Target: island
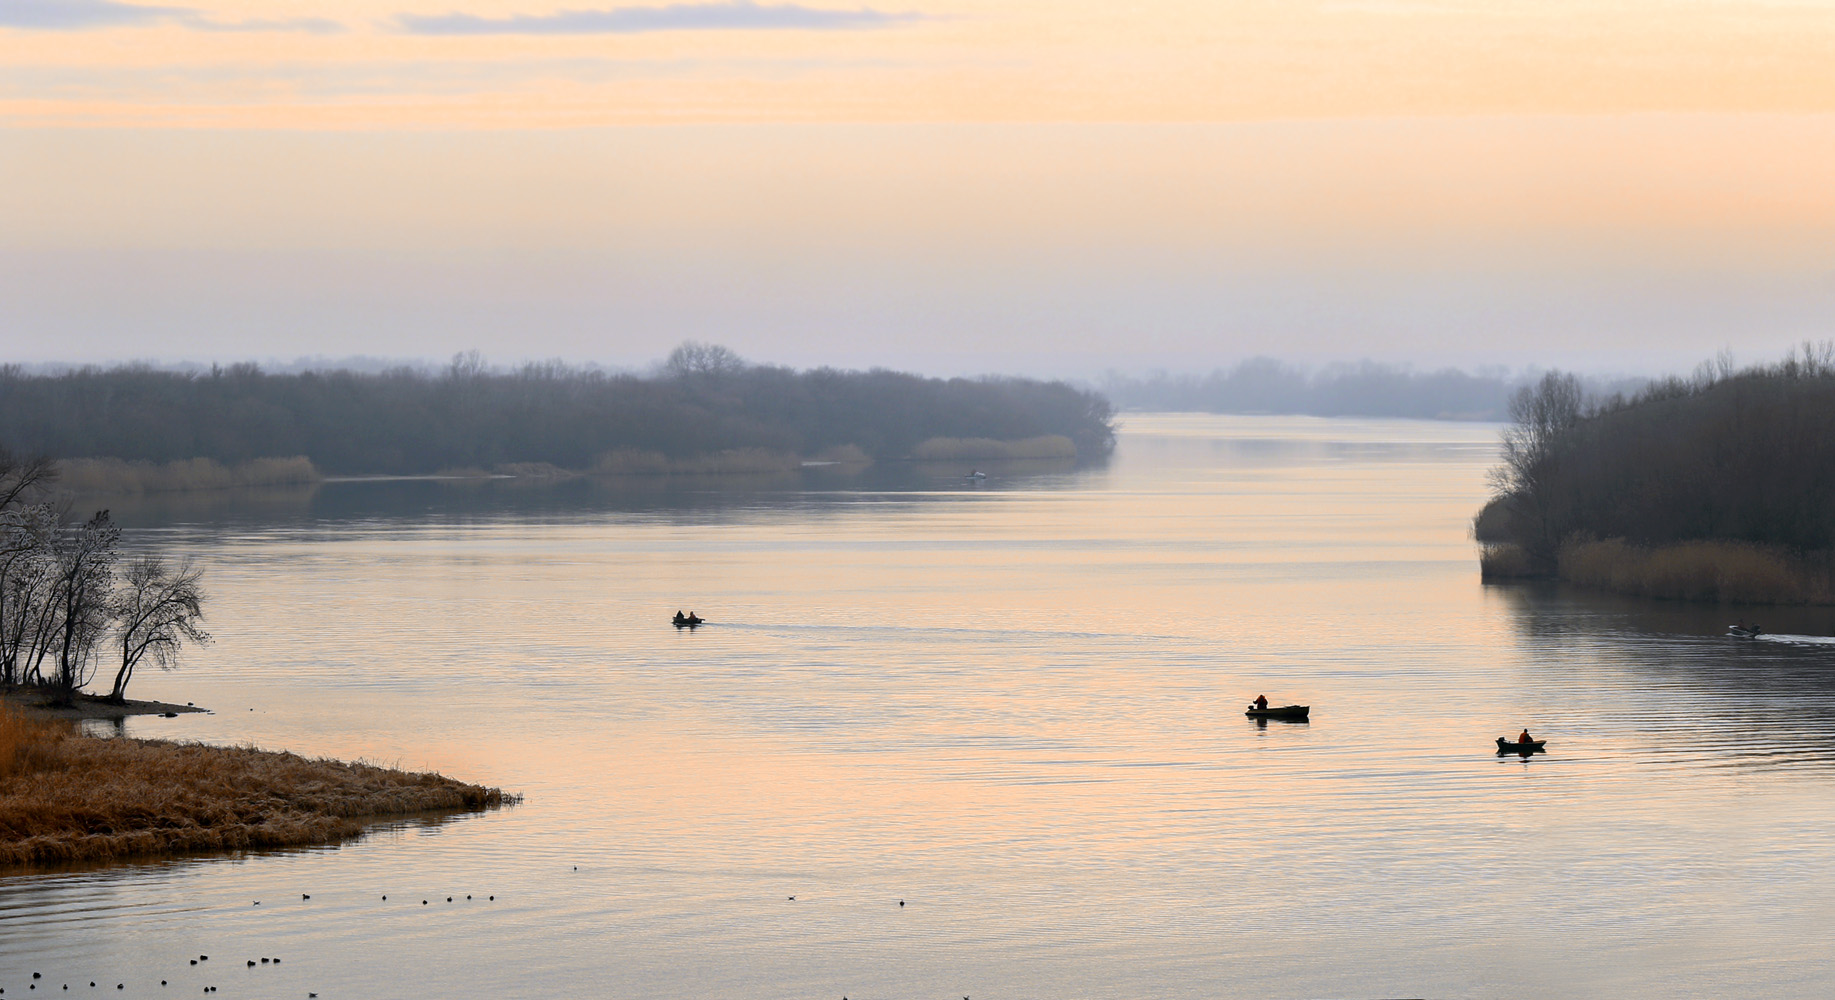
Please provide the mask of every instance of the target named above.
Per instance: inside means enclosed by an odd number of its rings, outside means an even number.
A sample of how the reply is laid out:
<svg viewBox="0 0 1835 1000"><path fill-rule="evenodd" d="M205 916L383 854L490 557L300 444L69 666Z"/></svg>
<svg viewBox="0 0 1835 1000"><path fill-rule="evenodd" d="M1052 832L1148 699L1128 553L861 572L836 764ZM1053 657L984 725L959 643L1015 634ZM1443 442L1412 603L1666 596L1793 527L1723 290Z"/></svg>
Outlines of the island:
<svg viewBox="0 0 1835 1000"><path fill-rule="evenodd" d="M1808 344L1776 364L1736 370L1727 358L1700 367L1692 378L1658 381L1632 395L1587 401L1575 376L1552 372L1517 394L1511 406L1514 422L1504 435L1503 462L1493 473L1494 496L1474 520L1485 580L1545 578L1634 596L1750 604L1835 604L1835 343Z"/></svg>

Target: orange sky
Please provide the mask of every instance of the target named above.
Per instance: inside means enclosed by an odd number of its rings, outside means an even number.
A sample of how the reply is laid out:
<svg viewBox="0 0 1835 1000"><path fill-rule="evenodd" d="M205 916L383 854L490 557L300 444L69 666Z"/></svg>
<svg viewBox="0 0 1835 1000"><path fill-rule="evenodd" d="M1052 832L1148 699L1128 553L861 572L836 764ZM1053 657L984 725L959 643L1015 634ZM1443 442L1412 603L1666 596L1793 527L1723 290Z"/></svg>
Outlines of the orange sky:
<svg viewBox="0 0 1835 1000"><path fill-rule="evenodd" d="M140 6L108 0L0 0L0 276L14 309L0 348L22 360L365 352L428 357L476 346L490 354L641 363L685 336L724 341L763 360L908 363L938 370L1225 362L1251 353L1513 363L1682 364L1727 346L1754 360L1834 328L1835 0L1420 0L992 3L549 5L523 0L217 2Z"/></svg>
<svg viewBox="0 0 1835 1000"><path fill-rule="evenodd" d="M543 22L560 10L644 11L643 5L594 7L529 0L406 0L388 5L341 0L141 6L98 0L12 0L67 11L63 18L0 13L0 121L46 125L170 125L287 128L552 127L655 122L1114 121L1227 121L1298 117L1835 110L1835 4L1814 0L1190 0L1140 3L896 0L873 6L704 4L700 21L650 30ZM416 33L409 17L469 16L469 34ZM806 12L831 15L833 22L801 27Z"/></svg>

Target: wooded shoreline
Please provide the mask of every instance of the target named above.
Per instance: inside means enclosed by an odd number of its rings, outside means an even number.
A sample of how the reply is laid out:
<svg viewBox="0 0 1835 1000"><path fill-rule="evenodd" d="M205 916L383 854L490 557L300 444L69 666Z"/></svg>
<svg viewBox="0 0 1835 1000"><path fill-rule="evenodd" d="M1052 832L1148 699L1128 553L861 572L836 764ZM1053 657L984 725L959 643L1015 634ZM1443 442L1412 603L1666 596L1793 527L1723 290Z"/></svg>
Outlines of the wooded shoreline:
<svg viewBox="0 0 1835 1000"><path fill-rule="evenodd" d="M1630 398L1588 399L1578 378L1553 372L1512 400L1513 425L1503 436L1503 464L1492 473L1494 496L1473 521L1485 579L1546 578L1634 596L1750 604L1835 604L1835 342L1808 344L1776 364L1735 371L1728 359L1702 366L1692 378L1655 382Z"/></svg>

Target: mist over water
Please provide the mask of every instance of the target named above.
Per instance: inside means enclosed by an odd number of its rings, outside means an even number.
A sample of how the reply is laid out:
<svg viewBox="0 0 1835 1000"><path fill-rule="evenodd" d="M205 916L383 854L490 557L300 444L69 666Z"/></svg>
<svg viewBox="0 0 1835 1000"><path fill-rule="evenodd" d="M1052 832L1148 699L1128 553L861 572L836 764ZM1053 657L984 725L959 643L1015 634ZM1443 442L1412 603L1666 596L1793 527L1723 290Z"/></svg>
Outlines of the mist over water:
<svg viewBox="0 0 1835 1000"><path fill-rule="evenodd" d="M825 473L720 488L339 483L200 514L169 499L116 513L170 551L195 551L206 564L214 645L179 672L136 680L135 697L198 702L215 715L129 721L128 734L239 743L432 769L526 794L524 804L494 813L392 824L346 847L0 876L0 987L119 981L127 998L217 985L221 996L975 997L1662 996L1823 996L1835 968L1823 940L1835 909L1835 644L1832 612L1702 608L1480 584L1469 529L1495 455L1495 425L1129 414L1114 459L1101 468L999 469L973 487L956 470L885 467L855 478ZM1240 714L1254 695L1313 705L1311 724L1256 724ZM1498 759L1491 740L1527 726L1549 753ZM1735 615L1764 620L1769 641L1739 642L1720 635ZM666 624L679 607L714 623L689 633Z"/></svg>

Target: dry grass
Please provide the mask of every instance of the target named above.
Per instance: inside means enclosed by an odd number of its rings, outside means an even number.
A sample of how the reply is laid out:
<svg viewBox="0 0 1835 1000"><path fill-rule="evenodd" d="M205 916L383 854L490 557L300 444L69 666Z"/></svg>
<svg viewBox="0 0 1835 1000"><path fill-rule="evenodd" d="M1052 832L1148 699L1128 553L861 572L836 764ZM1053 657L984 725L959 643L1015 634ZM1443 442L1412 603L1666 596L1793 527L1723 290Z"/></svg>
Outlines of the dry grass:
<svg viewBox="0 0 1835 1000"><path fill-rule="evenodd" d="M520 479L559 479L576 478L581 474L547 462L523 462L502 464L495 467L495 474Z"/></svg>
<svg viewBox="0 0 1835 1000"><path fill-rule="evenodd" d="M1507 542L1483 545L1480 557L1481 579L1485 581L1528 578L1535 575L1528 556L1519 546Z"/></svg>
<svg viewBox="0 0 1835 1000"><path fill-rule="evenodd" d="M627 449L621 449L601 455L588 472L597 476L774 474L794 471L800 468L800 459L793 454L757 448L731 450L694 457L671 459L659 453Z"/></svg>
<svg viewBox="0 0 1835 1000"><path fill-rule="evenodd" d="M873 460L871 456L856 444L844 444L826 449L816 456L814 461L854 466L864 466L872 464Z"/></svg>
<svg viewBox="0 0 1835 1000"><path fill-rule="evenodd" d="M1828 575L1783 552L1746 543L1719 541L1697 541L1653 548L1637 547L1617 538L1604 541L1573 541L1564 546L1559 554L1558 575L1563 581L1630 595L1671 599L1758 604L1835 604Z"/></svg>
<svg viewBox="0 0 1835 1000"><path fill-rule="evenodd" d="M496 789L466 784L445 777L254 749L77 735L70 725L30 718L0 702L0 866L94 860L200 851L333 844L356 836L374 819L407 814L483 809L515 800Z"/></svg>
<svg viewBox="0 0 1835 1000"><path fill-rule="evenodd" d="M35 718L4 701L0 701L0 783L18 774L28 773L46 767L54 757L58 744L75 733L74 727L68 722Z"/></svg>
<svg viewBox="0 0 1835 1000"><path fill-rule="evenodd" d="M1070 438L1060 435L1048 435L1012 441L1005 441L983 438L931 438L918 445L913 453L913 458L920 461L1020 459L1074 459L1077 453L1075 445Z"/></svg>
<svg viewBox="0 0 1835 1000"><path fill-rule="evenodd" d="M58 462L58 486L64 490L85 493L150 493L318 483L323 477L308 458L297 456L290 458L262 458L229 468L211 459L200 458L157 464L143 461L129 462L114 458L69 459Z"/></svg>

